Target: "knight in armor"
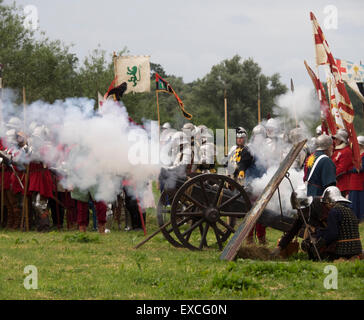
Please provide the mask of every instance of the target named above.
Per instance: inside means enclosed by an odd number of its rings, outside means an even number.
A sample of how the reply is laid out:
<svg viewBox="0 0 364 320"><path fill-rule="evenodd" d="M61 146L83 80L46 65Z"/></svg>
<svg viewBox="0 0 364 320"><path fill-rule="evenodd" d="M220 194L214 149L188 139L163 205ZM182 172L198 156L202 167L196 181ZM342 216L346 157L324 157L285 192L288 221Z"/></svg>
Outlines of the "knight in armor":
<svg viewBox="0 0 364 320"><path fill-rule="evenodd" d="M294 165L293 163L293 168L299 171L303 169L305 161L310 154L310 152L308 147L305 143L305 146L304 146L295 160ZM293 144L296 144L305 139L302 128L298 127L291 130L289 134L289 142Z"/></svg>
<svg viewBox="0 0 364 320"><path fill-rule="evenodd" d="M318 259L317 255L313 247L309 247L313 250L307 250L307 244L310 244L310 232L313 233L318 228L322 228L326 227L327 210L321 202L321 197L317 197L307 196L306 186L302 185L292 192L291 197L291 203L292 209L297 210L298 214L290 229L282 236L278 242L277 248L274 250L273 255L277 256L288 257L293 253L298 251L298 247L296 248L294 238L300 237L303 238L302 245L302 249L308 253L310 259Z"/></svg>
<svg viewBox="0 0 364 320"><path fill-rule="evenodd" d="M239 126L236 130L236 146L232 148L229 154L229 162L228 171L232 172L233 177L239 184L244 184L246 178L248 178L250 170L255 171L251 169L255 166L254 162L254 158L246 144L248 138L246 130ZM265 245L266 243L266 229L262 224L257 223L253 229L252 229L247 238L247 243L251 245L254 241L254 234L255 232L260 244ZM229 169L229 165L233 170Z"/></svg>
<svg viewBox="0 0 364 320"><path fill-rule="evenodd" d="M41 160L46 158L52 151L52 148L50 140L51 135L49 130L45 125L35 127L35 128L30 138L30 142L32 149L31 161L29 164L29 184L27 196L30 196L33 208L35 212L35 222L38 231L48 231L50 227L50 218L51 212L48 200L53 199L56 189L56 185L53 180L51 171L46 163Z"/></svg>
<svg viewBox="0 0 364 320"><path fill-rule="evenodd" d="M325 134L323 134L317 138L316 145L316 151L307 158L305 163L304 170L304 182L308 181L307 182L307 196L321 196L323 192L327 187L336 185L336 169L334 164L330 157L331 157L333 150L333 145L331 137Z"/></svg>
<svg viewBox="0 0 364 320"><path fill-rule="evenodd" d="M253 157L249 149L246 145L247 137L247 131L242 127L238 127L236 130L236 145L230 150L228 158L228 171L231 176L238 182L243 185L245 177L247 169L253 164Z"/></svg>
<svg viewBox="0 0 364 320"><path fill-rule="evenodd" d="M198 148L199 154L199 164L196 172L207 173L216 173L215 165L216 161L215 156L215 151L214 136L209 131L207 127L199 127L199 136L195 137L196 141L198 141L199 149Z"/></svg>
<svg viewBox="0 0 364 320"><path fill-rule="evenodd" d="M333 260L341 258L349 259L355 256L362 257L362 247L359 230L358 219L350 207L350 201L343 197L339 189L334 186L326 188L322 197L322 202L327 209L329 210L327 218L327 227L323 229L320 229L315 233L316 243L320 251L327 255L328 260Z"/></svg>
<svg viewBox="0 0 364 320"><path fill-rule="evenodd" d="M19 182L19 179L24 186L24 178L25 174L22 162L25 158L28 151L30 151L27 142L25 134L19 131L22 124L20 118L12 117L7 124L9 130L6 132L6 136L2 141L1 155L3 165L5 165L4 170L4 179L2 188L4 188L4 205L7 210L7 228L16 230L20 227L23 198L23 193L24 191Z"/></svg>

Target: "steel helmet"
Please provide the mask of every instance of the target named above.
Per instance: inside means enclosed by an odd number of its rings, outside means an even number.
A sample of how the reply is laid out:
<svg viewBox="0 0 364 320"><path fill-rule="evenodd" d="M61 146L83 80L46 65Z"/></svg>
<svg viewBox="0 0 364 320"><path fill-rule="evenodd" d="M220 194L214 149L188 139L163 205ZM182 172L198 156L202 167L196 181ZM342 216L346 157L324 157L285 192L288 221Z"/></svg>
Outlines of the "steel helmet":
<svg viewBox="0 0 364 320"><path fill-rule="evenodd" d="M266 124L267 136L271 138L276 137L278 134L280 126L280 122L278 119L274 118L270 118L267 122Z"/></svg>
<svg viewBox="0 0 364 320"><path fill-rule="evenodd" d="M191 123L185 123L182 128L182 130L192 130L190 131L194 130L195 126Z"/></svg>
<svg viewBox="0 0 364 320"><path fill-rule="evenodd" d="M322 203L331 204L333 204L337 202L344 202L351 203L351 201L350 201L344 197L342 195L338 187L334 186L329 186L331 187L326 188L324 192L323 193L321 200Z"/></svg>
<svg viewBox="0 0 364 320"><path fill-rule="evenodd" d="M323 135L318 136L316 140L316 150L327 150L332 146L333 142L331 137L325 134L321 134Z"/></svg>
<svg viewBox="0 0 364 320"><path fill-rule="evenodd" d="M170 129L171 127L170 123L169 122L165 122L162 126L162 129Z"/></svg>
<svg viewBox="0 0 364 320"><path fill-rule="evenodd" d="M247 136L247 132L243 127L239 127L237 128L236 129L236 138L246 138Z"/></svg>
<svg viewBox="0 0 364 320"><path fill-rule="evenodd" d="M11 117L7 124L5 125L9 128L12 128L17 129L21 127L22 126L22 122L19 118L15 117Z"/></svg>
<svg viewBox="0 0 364 320"><path fill-rule="evenodd" d="M343 129L339 129L333 137L342 142L347 144L348 142L348 135L347 131Z"/></svg>
<svg viewBox="0 0 364 320"><path fill-rule="evenodd" d="M322 126L320 125L316 127L315 131L317 136L321 135L322 133Z"/></svg>
<svg viewBox="0 0 364 320"><path fill-rule="evenodd" d="M267 135L266 128L261 124L259 124L253 128L252 132L252 136L262 135L264 137L268 136Z"/></svg>
<svg viewBox="0 0 364 320"><path fill-rule="evenodd" d="M289 134L289 140L293 143L295 144L303 140L304 136L303 134L303 130L300 128L295 128L291 130Z"/></svg>
<svg viewBox="0 0 364 320"><path fill-rule="evenodd" d="M297 189L296 190L292 192L290 200L291 201L291 205L293 209L302 209L306 208L310 206L313 200L313 196L307 196L307 190L305 185L304 185L297 187Z"/></svg>

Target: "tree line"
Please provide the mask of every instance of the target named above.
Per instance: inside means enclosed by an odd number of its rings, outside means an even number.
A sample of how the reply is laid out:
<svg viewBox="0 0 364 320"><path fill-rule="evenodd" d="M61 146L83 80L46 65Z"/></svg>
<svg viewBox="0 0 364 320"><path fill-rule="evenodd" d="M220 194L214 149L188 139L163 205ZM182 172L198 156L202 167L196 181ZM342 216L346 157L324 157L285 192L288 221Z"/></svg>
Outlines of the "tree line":
<svg viewBox="0 0 364 320"><path fill-rule="evenodd" d="M81 61L71 50L73 48L57 40L50 40L43 31L37 40L34 33L23 26L24 17L20 9L16 4L6 5L0 0L0 62L3 66L3 78L4 86L18 91L20 103L22 87L26 87L26 96L28 104L39 99L52 103L56 100L71 97L86 97L94 99L97 108L97 92L105 93L114 77L112 55L98 47ZM258 92L258 78L260 83L261 114L263 119L273 115L277 96L287 92L287 87L281 82L279 73L268 76L262 73L261 67L251 58L245 60L236 55L212 67L207 75L190 83L185 83L181 77L166 73L162 65L151 62L151 92L125 95L122 99L131 117L139 123L146 119L156 120L155 71L168 81L184 103L187 111L193 115L192 122L197 125L204 124L211 128L224 128L224 97L225 91L228 101L228 122L230 129L241 125L250 131L258 122L257 106ZM182 116L174 97L167 94L159 94L161 123L169 121L174 127L180 128L187 120ZM355 123L357 130L363 132L363 115L362 104L352 91L348 90L354 106L356 115ZM117 54L128 54L126 47Z"/></svg>

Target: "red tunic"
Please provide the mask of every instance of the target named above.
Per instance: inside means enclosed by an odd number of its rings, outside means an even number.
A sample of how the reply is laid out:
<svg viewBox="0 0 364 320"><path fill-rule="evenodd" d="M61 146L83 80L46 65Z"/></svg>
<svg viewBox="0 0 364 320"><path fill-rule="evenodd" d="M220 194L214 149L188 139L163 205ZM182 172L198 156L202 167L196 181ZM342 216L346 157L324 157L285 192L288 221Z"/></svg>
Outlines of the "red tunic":
<svg viewBox="0 0 364 320"><path fill-rule="evenodd" d="M351 173L347 173L352 169L353 165L352 158L352 152L350 147L348 146L347 146L342 149L339 149L335 150L331 158L334 163L336 167L337 185L337 186L341 192L348 191L350 190L350 179Z"/></svg>
<svg viewBox="0 0 364 320"><path fill-rule="evenodd" d="M53 198L53 191L55 191L55 185L53 182L51 173L49 169L45 168L42 163L36 162L31 162L29 170L29 189L28 187L29 192L39 192L41 196L48 198Z"/></svg>
<svg viewBox="0 0 364 320"><path fill-rule="evenodd" d="M364 170L363 172L357 173L351 173L350 178L350 190L364 191ZM364 168L364 151L361 155L361 161L363 166L362 171Z"/></svg>
<svg viewBox="0 0 364 320"><path fill-rule="evenodd" d="M11 168L5 165L4 170L4 190L9 190L11 186L11 176L13 172L12 172ZM0 141L0 150L2 151L6 150L6 146L5 148L6 142L5 144L3 138L1 138ZM2 184L2 179L0 177L0 188Z"/></svg>

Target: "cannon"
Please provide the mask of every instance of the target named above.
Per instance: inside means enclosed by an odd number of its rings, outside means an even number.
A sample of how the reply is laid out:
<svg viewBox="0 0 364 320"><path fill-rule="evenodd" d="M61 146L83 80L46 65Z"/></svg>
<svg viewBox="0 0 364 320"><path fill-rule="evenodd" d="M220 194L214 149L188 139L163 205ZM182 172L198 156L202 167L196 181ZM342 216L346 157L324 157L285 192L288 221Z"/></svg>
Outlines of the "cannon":
<svg viewBox="0 0 364 320"><path fill-rule="evenodd" d="M221 255L221 259L233 259L239 247L253 226L258 222L262 225L286 232L291 228L296 218L291 215L284 215L282 211L278 213L265 208L273 194L284 177L289 178L288 170L305 144L307 139L294 145L283 161L275 174L267 185L258 199L254 199L253 206L251 201L252 197L243 186L228 176L208 173L186 176L184 168L176 168L176 172L169 170L162 170L160 178L163 185L163 190L157 206L157 218L160 229L136 246L136 249L161 231L166 239L175 247L183 247L193 250L201 250L205 248L217 248L222 251L224 243L229 239L230 235L234 234ZM241 223L237 224L237 219L243 219Z"/></svg>
<svg viewBox="0 0 364 320"><path fill-rule="evenodd" d="M207 173L189 177L182 178L178 177L169 183L169 187L165 188L161 194L157 207L157 220L160 228L170 220L170 225L161 229L165 239L175 247L184 247L193 250L201 250L206 247L216 247L221 250L225 241L236 231L237 219L242 219L251 208L251 199L244 187L228 176ZM293 217L280 214L266 208L258 221L258 222L265 226L270 227L285 232L289 230L294 221Z"/></svg>

